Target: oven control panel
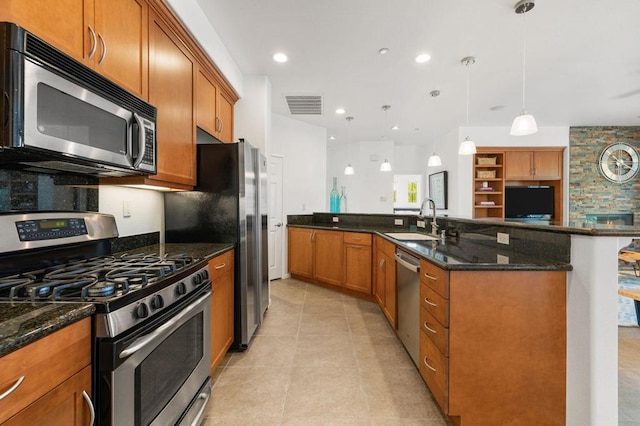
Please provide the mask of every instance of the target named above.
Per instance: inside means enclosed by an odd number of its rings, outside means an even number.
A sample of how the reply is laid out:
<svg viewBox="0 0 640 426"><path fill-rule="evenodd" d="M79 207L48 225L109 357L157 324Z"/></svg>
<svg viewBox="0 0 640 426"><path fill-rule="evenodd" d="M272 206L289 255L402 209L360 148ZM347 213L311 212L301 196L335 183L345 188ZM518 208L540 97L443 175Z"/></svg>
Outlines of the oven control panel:
<svg viewBox="0 0 640 426"><path fill-rule="evenodd" d="M63 238L88 234L85 221L81 218L52 218L48 219L27 220L15 222L16 227L20 241L36 241Z"/></svg>

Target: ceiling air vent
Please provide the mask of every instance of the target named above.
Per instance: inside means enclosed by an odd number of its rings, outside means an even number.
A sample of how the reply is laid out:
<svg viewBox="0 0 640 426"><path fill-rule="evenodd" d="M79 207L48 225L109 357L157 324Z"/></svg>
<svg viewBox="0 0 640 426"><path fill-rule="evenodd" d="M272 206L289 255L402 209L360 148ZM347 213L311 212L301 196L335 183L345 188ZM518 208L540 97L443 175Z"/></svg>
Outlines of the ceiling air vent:
<svg viewBox="0 0 640 426"><path fill-rule="evenodd" d="M291 115L322 115L322 96L318 95L284 95L285 99Z"/></svg>

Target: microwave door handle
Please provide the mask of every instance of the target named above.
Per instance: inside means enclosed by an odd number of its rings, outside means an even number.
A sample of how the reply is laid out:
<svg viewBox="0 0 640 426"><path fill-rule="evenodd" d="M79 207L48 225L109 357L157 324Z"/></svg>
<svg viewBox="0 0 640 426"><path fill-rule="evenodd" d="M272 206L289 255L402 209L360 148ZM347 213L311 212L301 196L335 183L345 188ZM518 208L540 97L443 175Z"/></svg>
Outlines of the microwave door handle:
<svg viewBox="0 0 640 426"><path fill-rule="evenodd" d="M133 113L133 117L137 126L132 126L132 139L131 148L133 148L134 143L138 142L137 143L136 155L132 155L133 164L134 168L138 168L144 159L146 147L145 140L145 130L142 119L137 113ZM133 133L137 133L137 138L134 139ZM134 132L135 127L137 127L137 132Z"/></svg>

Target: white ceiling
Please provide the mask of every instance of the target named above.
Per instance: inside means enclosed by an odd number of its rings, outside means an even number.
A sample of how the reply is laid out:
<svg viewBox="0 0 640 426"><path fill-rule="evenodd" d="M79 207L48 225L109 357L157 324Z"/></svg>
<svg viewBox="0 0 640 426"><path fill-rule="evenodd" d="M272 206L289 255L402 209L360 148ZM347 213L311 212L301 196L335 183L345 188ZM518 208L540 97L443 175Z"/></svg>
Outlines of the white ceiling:
<svg viewBox="0 0 640 426"><path fill-rule="evenodd" d="M434 135L439 136L466 123L466 68L460 62L463 57L473 55L477 62L469 68L470 90L469 126L509 126L522 107L522 77L523 17L514 12L515 0L197 0L244 75L268 75L272 85L272 108L275 113L289 116L284 94L321 94L325 103L321 116L293 116L300 120L322 126L340 142L347 139L346 115L355 117L351 125L351 141L373 141L384 137L402 144L431 144ZM640 125L640 0L538 0L534 9L526 15L527 51L526 84L526 108L535 116L539 126ZM274 62L271 55L281 50L290 57L284 65ZM414 63L414 57L424 51L433 58L425 64ZM442 93L435 101L428 93L436 88ZM384 103L391 105L385 127ZM337 107L346 108L347 115L334 114ZM385 56L377 53L383 47L391 49ZM391 125L398 125L401 130L391 131ZM499 111L490 110L496 106L504 106Z"/></svg>

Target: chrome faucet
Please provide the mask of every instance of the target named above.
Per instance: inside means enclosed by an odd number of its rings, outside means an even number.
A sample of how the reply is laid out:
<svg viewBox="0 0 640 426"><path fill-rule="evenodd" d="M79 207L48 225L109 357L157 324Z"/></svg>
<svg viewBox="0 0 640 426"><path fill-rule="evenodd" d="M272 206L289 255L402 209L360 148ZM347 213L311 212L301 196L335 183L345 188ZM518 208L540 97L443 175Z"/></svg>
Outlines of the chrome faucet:
<svg viewBox="0 0 640 426"><path fill-rule="evenodd" d="M439 227L436 221L436 205L435 201L429 198L425 198L422 203L418 214L418 218L422 219L426 218L423 213L426 203L428 203L432 209L431 235L438 236Z"/></svg>

